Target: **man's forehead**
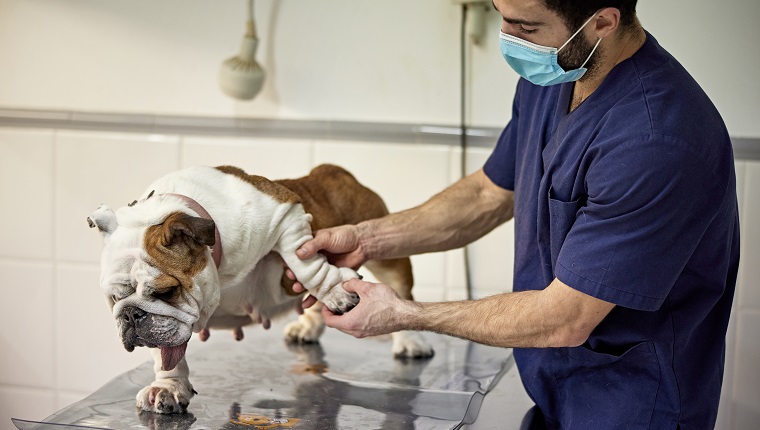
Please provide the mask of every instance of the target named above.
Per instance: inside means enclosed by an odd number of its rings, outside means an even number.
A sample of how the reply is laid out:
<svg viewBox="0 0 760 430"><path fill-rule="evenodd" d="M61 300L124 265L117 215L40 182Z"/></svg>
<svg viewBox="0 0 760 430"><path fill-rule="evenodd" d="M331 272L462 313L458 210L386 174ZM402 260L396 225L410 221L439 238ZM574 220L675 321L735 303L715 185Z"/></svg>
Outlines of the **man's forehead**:
<svg viewBox="0 0 760 430"><path fill-rule="evenodd" d="M511 22L529 25L544 25L556 18L556 14L547 8L545 4L542 0L492 0L494 8L506 19Z"/></svg>

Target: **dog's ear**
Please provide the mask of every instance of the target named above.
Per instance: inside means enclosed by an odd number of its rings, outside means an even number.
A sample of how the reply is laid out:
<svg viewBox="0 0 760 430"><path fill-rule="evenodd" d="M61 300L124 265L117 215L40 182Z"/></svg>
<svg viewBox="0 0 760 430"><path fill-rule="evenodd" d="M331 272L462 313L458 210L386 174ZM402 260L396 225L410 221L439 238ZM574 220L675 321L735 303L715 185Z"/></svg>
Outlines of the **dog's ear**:
<svg viewBox="0 0 760 430"><path fill-rule="evenodd" d="M181 240L183 237L187 237L200 244L206 246L213 246L215 243L215 225L213 221L205 218L197 217L182 213L177 213L167 218L164 223L165 230L165 244L170 245L177 240Z"/></svg>
<svg viewBox="0 0 760 430"><path fill-rule="evenodd" d="M96 226L106 239L115 231L118 226L116 215L107 205L100 205L87 219L90 228L95 228Z"/></svg>

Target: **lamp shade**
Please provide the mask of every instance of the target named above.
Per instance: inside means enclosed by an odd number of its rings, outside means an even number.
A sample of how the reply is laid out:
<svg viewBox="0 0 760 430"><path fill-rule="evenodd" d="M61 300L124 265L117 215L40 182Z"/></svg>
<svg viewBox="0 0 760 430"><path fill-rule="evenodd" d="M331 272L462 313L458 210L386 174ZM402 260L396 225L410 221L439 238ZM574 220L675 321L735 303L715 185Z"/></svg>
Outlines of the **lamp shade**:
<svg viewBox="0 0 760 430"><path fill-rule="evenodd" d="M221 66L219 74L219 83L224 93L233 98L243 100L251 100L259 93L263 85L265 78L265 72L255 59L255 55L258 47L258 39L250 32L243 37L240 49L239 54L224 61Z"/></svg>

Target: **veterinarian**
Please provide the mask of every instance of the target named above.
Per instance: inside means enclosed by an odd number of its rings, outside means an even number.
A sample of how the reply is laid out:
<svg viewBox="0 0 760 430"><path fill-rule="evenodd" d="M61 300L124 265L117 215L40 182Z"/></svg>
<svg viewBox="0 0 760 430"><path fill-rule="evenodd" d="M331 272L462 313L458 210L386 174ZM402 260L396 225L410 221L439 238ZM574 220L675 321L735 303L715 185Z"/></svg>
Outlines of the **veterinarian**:
<svg viewBox="0 0 760 430"><path fill-rule="evenodd" d="M725 341L739 261L739 231L732 146L725 126L715 107L686 70L643 29L635 15L636 0L494 0L494 5L503 17L499 46L508 64L521 76L513 102L512 117L483 168L459 181L416 208L368 222L318 231L298 252L302 259L324 250L335 265L358 267L365 261L453 249L471 243L504 222L514 218L515 244L513 291L477 300L437 303L403 301L386 286L354 280L345 285L362 298L357 307L340 317L323 308L326 324L360 338L402 330L434 331L490 345L512 347L524 386L549 428L576 429L708 429L715 424L723 374Z"/></svg>

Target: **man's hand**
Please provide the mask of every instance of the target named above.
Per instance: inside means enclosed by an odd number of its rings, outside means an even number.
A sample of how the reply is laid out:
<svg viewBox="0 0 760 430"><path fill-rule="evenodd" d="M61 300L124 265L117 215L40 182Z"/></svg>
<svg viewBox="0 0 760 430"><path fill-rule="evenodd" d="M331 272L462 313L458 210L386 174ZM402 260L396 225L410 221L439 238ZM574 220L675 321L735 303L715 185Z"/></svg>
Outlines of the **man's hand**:
<svg viewBox="0 0 760 430"><path fill-rule="evenodd" d="M314 238L306 242L297 250L296 254L300 259L304 259L312 257L321 251L327 257L329 262L334 265L340 267L349 267L355 270L367 261L366 255L361 247L359 233L358 229L356 225L345 225L317 231Z"/></svg>
<svg viewBox="0 0 760 430"><path fill-rule="evenodd" d="M410 328L404 327L403 323L409 319L404 317L416 304L402 299L389 287L383 284L375 284L357 279L353 279L343 284L346 291L358 294L360 298L359 304L350 311L341 315L334 314L326 307L322 307L322 314L326 325L340 330L357 338L386 334Z"/></svg>
<svg viewBox="0 0 760 430"><path fill-rule="evenodd" d="M358 230L355 225L345 225L317 231L314 238L303 244L296 252L297 256L301 259L311 258L321 251L327 258L330 263L339 267L349 267L356 270L367 261L366 255L361 247ZM292 289L298 293L306 291L290 269L286 269L286 276L295 282ZM307 296L301 304L302 309L308 308L318 301L314 296Z"/></svg>

